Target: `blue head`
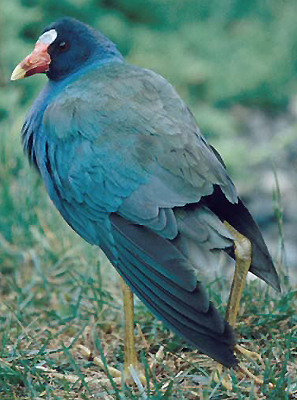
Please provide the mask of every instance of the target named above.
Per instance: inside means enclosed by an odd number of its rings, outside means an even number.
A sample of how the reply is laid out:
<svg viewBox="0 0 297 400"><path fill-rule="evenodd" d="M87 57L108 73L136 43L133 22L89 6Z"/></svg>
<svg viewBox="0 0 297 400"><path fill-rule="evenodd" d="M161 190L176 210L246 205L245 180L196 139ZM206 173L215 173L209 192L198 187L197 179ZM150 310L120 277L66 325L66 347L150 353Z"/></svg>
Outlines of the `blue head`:
<svg viewBox="0 0 297 400"><path fill-rule="evenodd" d="M83 23L73 18L66 17L58 20L46 27L36 44L34 51L19 64L14 71L11 78L13 80L18 79L32 75L36 73L46 73L49 79L53 81L61 81L82 68L86 65L97 61L102 62L110 60L122 60L122 56L113 43L106 37L98 31Z"/></svg>

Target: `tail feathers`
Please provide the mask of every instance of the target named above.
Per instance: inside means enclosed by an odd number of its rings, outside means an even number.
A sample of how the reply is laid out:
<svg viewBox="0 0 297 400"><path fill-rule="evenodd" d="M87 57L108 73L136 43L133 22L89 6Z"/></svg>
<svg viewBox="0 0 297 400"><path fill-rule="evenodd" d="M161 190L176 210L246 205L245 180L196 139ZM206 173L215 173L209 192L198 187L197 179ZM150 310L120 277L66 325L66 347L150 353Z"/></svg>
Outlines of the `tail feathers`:
<svg viewBox="0 0 297 400"><path fill-rule="evenodd" d="M258 226L245 206L239 198L238 203L232 206L236 208L239 218L232 218L232 220L228 222L236 229L250 240L252 245L252 263L250 269L250 271L270 285L277 291L281 290L278 276L273 262Z"/></svg>
<svg viewBox="0 0 297 400"><path fill-rule="evenodd" d="M233 330L209 301L207 293L196 279L195 287L188 289L186 280L184 286L181 279L178 284L163 274L164 268L170 270L171 259L166 260L164 253L159 256L159 260L153 246L158 243L158 250L162 253L162 247L160 241L164 244L165 252L169 250L168 246L177 249L166 239L161 238L155 234L150 235L149 246L141 241L142 235L139 233L147 228L129 224L131 223L116 215L112 215L111 219L117 254L117 261L113 260L113 263L122 277L154 314L162 320L174 331L191 344L221 363L229 367L236 366L237 361L233 353L235 342L235 336ZM184 257L179 255L179 272L182 276L186 261ZM178 270L178 263L175 257L176 266ZM186 272L191 268L186 265ZM158 266L159 261L164 265ZM148 235L143 235L146 240Z"/></svg>
<svg viewBox="0 0 297 400"><path fill-rule="evenodd" d="M224 196L219 187L216 187L213 194L203 199L205 203L221 220L225 220L239 232L250 240L252 247L252 261L250 271L257 276L273 287L275 290L280 291L280 282L274 265L258 226L245 206L239 198L238 203L234 204L230 203ZM234 257L233 253L229 254Z"/></svg>
<svg viewBox="0 0 297 400"><path fill-rule="evenodd" d="M228 367L235 367L238 362L234 354L233 350L235 343L235 337L232 328L226 323L224 334L227 340L223 342L220 337L211 336L208 331L198 329L196 324L172 307L167 304L157 296L154 289L154 292L144 287L140 280L135 278L126 267L125 261L121 257L118 269L120 274L126 282L149 309L173 331L181 337L192 346L196 347L209 356L220 363ZM211 318L213 312L215 309L211 304L206 318Z"/></svg>

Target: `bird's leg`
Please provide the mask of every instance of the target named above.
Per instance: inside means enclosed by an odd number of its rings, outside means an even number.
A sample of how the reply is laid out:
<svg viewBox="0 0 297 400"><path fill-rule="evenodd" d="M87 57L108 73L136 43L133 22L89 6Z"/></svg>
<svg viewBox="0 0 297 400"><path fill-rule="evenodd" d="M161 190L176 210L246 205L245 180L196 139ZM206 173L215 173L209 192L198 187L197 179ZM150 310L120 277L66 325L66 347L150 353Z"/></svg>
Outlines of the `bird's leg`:
<svg viewBox="0 0 297 400"><path fill-rule="evenodd" d="M234 238L235 258L235 270L226 313L226 319L234 329L236 326L236 320L240 305L240 302L244 286L246 281L246 277L251 264L252 250L250 241L236 230L227 222L225 220L224 224L227 228ZM261 360L260 356L256 352L251 352L238 345L235 346L235 351L246 358L258 359ZM254 376L245 366L240 363L238 367L240 371L254 380L258 384L263 384L263 379ZM215 380L218 380L218 374L222 374L222 366L218 365L217 372L218 372L215 376ZM221 381L226 388L230 389L231 382Z"/></svg>
<svg viewBox="0 0 297 400"><path fill-rule="evenodd" d="M134 321L134 298L133 293L129 287L126 284L122 278L121 281L121 285L123 294L124 314L125 334L124 332L125 337L124 350L124 371L125 377L130 376L129 368L131 364L136 368L137 363L137 359L135 349Z"/></svg>
<svg viewBox="0 0 297 400"><path fill-rule="evenodd" d="M251 264L251 244L249 240L237 231L229 224L225 220L224 224L227 228L234 238L235 256L235 270L229 298L228 303L226 314L226 319L233 328L237 327L236 326L236 320L240 305L240 302L244 286L246 281L246 277Z"/></svg>
<svg viewBox="0 0 297 400"><path fill-rule="evenodd" d="M134 302L133 293L131 289L127 285L123 279L121 279L121 283L123 295L124 311L125 336L124 351L124 377L127 382L132 383L133 381L130 370L131 366L133 367L135 371L139 374L140 381L145 384L145 378L143 374L138 366L137 358L135 348L134 320Z"/></svg>
<svg viewBox="0 0 297 400"><path fill-rule="evenodd" d="M129 288L121 277L121 286L123 295L124 313L124 323L125 327L124 338L124 374L122 374L120 370L109 366L108 368L109 374L113 379L115 383L120 384L123 377L126 383L131 384L136 384L140 390L144 390L141 386L146 384L146 379L144 375L141 371L138 365L135 347L134 322L134 305L133 292ZM105 363L98 357L93 357L91 351L86 346L78 345L83 355L89 359L91 358L93 362L101 368L105 370ZM133 377L131 373L131 365L133 370ZM104 380L104 384L109 381Z"/></svg>

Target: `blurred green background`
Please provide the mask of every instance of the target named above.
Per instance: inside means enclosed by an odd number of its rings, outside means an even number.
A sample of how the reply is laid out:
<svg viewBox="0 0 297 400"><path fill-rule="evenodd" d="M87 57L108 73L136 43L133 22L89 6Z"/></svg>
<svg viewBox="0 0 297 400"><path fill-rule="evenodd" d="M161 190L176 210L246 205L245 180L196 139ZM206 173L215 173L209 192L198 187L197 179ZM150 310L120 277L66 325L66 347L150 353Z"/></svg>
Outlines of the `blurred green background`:
<svg viewBox="0 0 297 400"><path fill-rule="evenodd" d="M296 267L297 219L296 139L297 91L297 0L261 0L185 0L61 0L57 2L50 0L1 0L0 7L0 174L1 227L3 237L10 242L25 241L23 229L18 237L16 225L35 224L34 208L37 203L43 207L42 200L49 207L38 177L28 166L22 154L19 133L27 111L32 101L46 80L46 76L37 76L17 82L10 82L9 78L14 66L28 54L45 26L59 17L68 15L79 19L99 29L113 40L129 62L155 70L168 79L176 88L193 112L203 133L222 155L240 193L248 204L265 233L274 256L278 255L279 243L279 232L273 209L283 210L289 264ZM282 197L276 202L273 196L275 190L274 169L278 178Z"/></svg>

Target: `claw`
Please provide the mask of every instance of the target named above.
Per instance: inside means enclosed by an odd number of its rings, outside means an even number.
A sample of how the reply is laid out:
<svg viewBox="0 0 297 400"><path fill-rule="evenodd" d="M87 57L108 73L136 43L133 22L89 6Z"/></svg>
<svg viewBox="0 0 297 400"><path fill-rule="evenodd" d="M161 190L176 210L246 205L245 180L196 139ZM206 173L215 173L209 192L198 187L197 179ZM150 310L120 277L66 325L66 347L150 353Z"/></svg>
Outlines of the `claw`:
<svg viewBox="0 0 297 400"><path fill-rule="evenodd" d="M262 377L257 377L252 373L241 363L239 363L238 368L242 373L252 379L256 384L260 386L264 384L264 381Z"/></svg>
<svg viewBox="0 0 297 400"><path fill-rule="evenodd" d="M101 359L100 358L96 356L94 357L90 349L83 345L78 345L78 347L83 355L89 360L93 362L102 369L105 370L105 366ZM108 370L110 374L113 378L121 377L121 372L115 368L113 367L108 367Z"/></svg>
<svg viewBox="0 0 297 400"><path fill-rule="evenodd" d="M246 349L242 346L240 345L236 345L235 347L235 351L242 355L244 357L251 360L260 362L263 367L265 367L265 365L262 359L261 355L256 352L250 351Z"/></svg>
<svg viewBox="0 0 297 400"><path fill-rule="evenodd" d="M129 367L129 374L124 374L124 380L127 384L132 385L136 384L138 387L140 382L141 385L146 385L146 379L142 372L137 368L131 364ZM83 345L77 345L83 355L89 360L90 360L95 364L105 371L105 366L101 359L96 356L94 358L90 349ZM117 379L122 377L123 375L121 371L113 367L108 366L108 371L110 375L114 378L114 382L120 386L122 379ZM131 368L134 373L134 375L131 374ZM108 382L108 380L105 381Z"/></svg>

